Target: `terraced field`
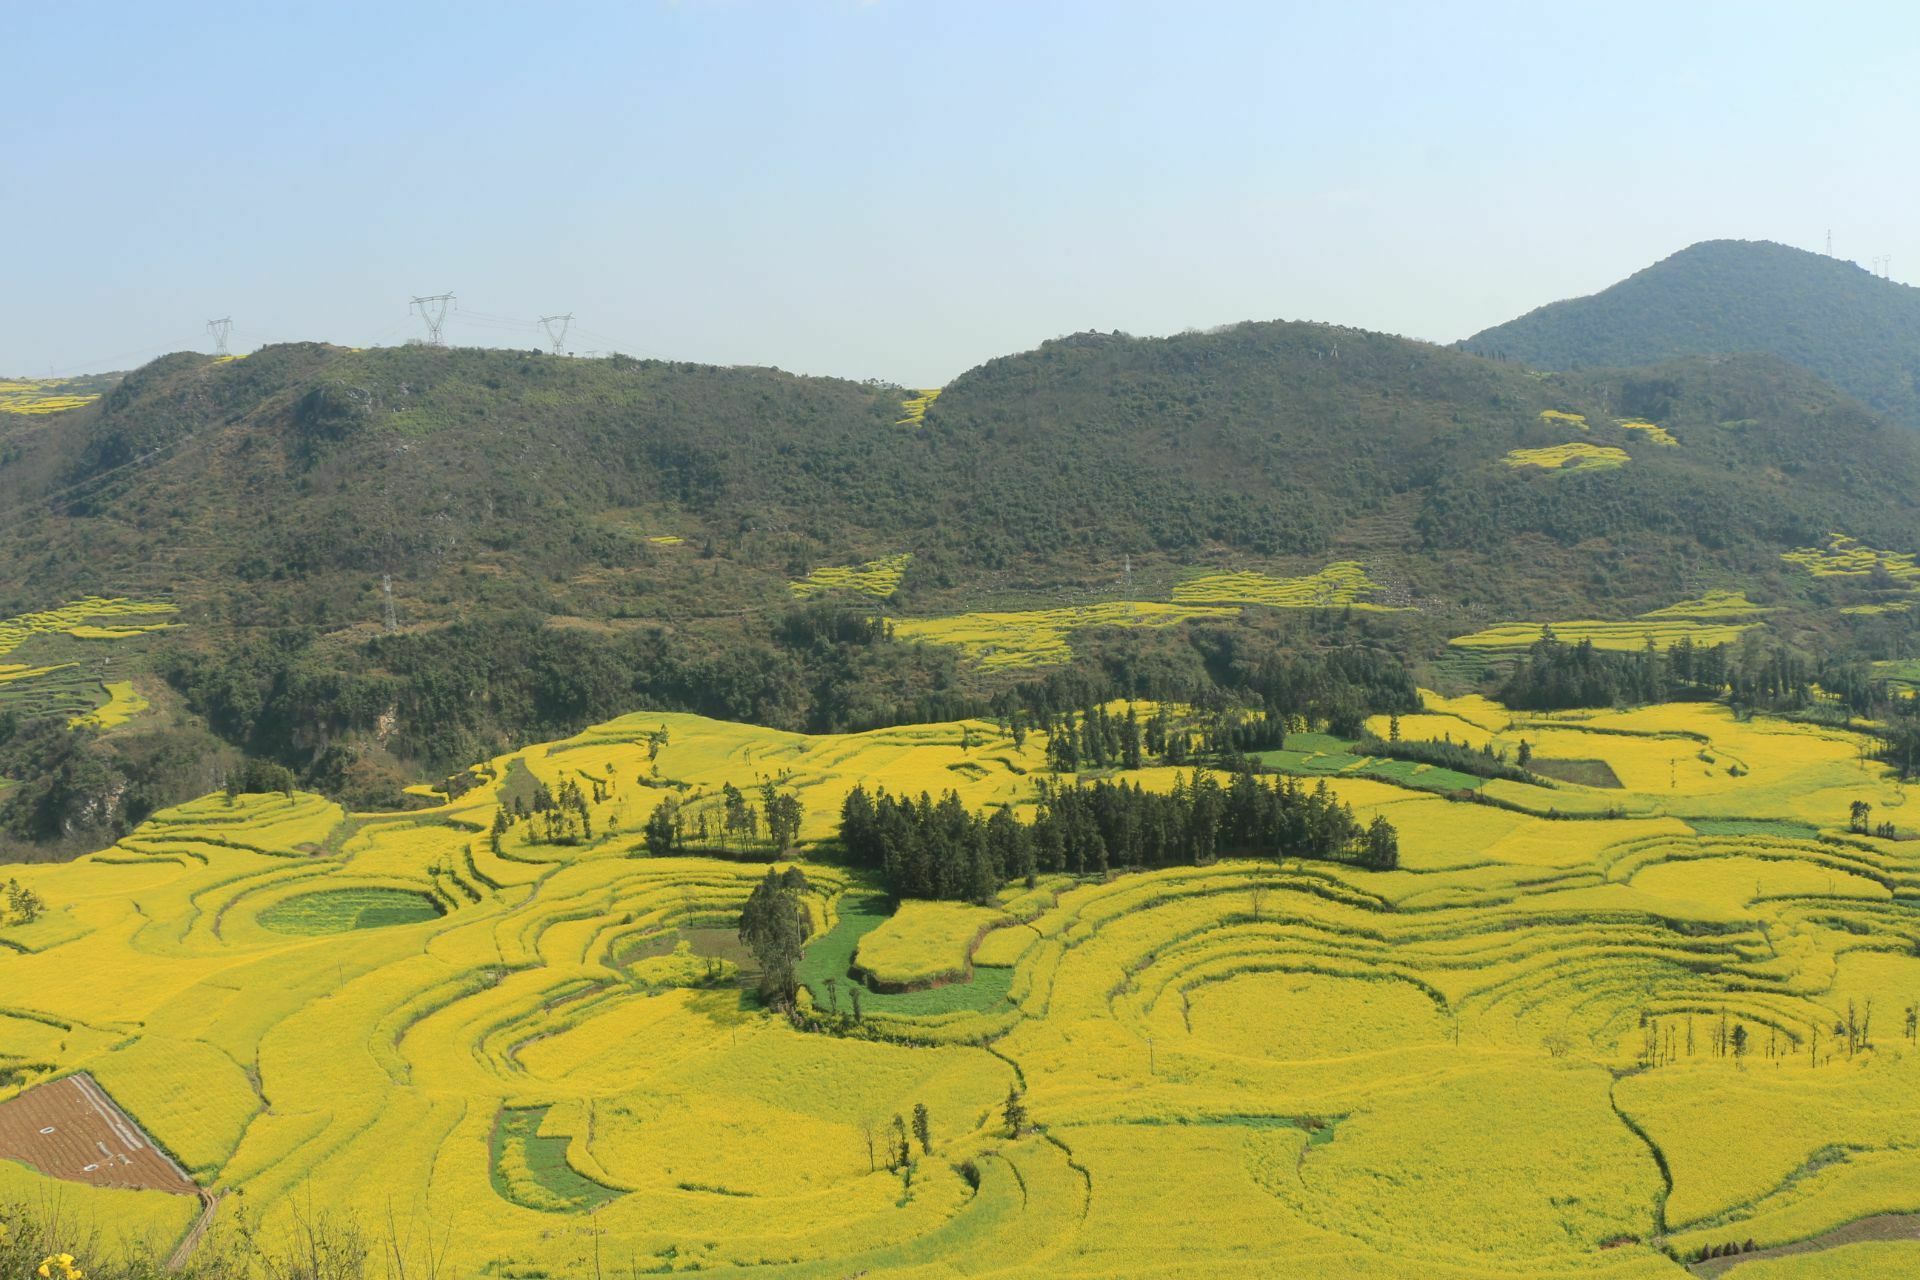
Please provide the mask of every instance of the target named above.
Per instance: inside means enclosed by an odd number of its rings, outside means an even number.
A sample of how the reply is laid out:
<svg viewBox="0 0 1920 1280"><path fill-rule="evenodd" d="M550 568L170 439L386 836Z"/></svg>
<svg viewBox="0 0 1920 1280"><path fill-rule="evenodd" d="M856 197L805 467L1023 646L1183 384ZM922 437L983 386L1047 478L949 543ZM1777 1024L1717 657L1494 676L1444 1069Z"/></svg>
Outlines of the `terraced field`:
<svg viewBox="0 0 1920 1280"><path fill-rule="evenodd" d="M1816 577L1866 577L1878 571L1897 581L1920 580L1920 567L1912 553L1876 550L1846 535L1833 532L1823 545L1798 549L1782 555L1782 559L1805 569Z"/></svg>
<svg viewBox="0 0 1920 1280"><path fill-rule="evenodd" d="M1679 447L1679 440L1663 427L1651 422L1639 420L1622 420L1618 424L1622 429L1639 433L1647 440L1655 444L1672 447Z"/></svg>
<svg viewBox="0 0 1920 1280"><path fill-rule="evenodd" d="M0 620L0 711L11 711L25 718L58 717L111 729L148 709L147 701L129 681L105 679L111 668L111 647L100 642L133 639L173 626L173 604L117 598L90 597L55 608ZM14 656L24 648L33 654L32 662Z"/></svg>
<svg viewBox="0 0 1920 1280"><path fill-rule="evenodd" d="M1285 578L1254 571L1218 571L1197 573L1173 587L1170 602L1120 600L1045 609L975 612L947 616L898 619L893 625L896 638L956 646L983 669L1008 669L1061 664L1072 660L1071 637L1077 632L1097 627L1164 628L1190 621L1236 617L1242 605L1289 609L1389 610L1394 607L1365 598L1382 591L1359 561L1342 561L1305 576Z"/></svg>
<svg viewBox="0 0 1920 1280"><path fill-rule="evenodd" d="M0 379L0 413L27 416L43 416L83 407L99 399L98 379L73 380L53 378L49 379Z"/></svg>
<svg viewBox="0 0 1920 1280"><path fill-rule="evenodd" d="M1816 1246L1732 1268L1758 1277L1910 1274L1920 1243L1833 1231L1920 1210L1920 1032L1920 845L1845 832L1854 800L1897 820L1908 800L1846 733L1690 705L1525 717L1478 698L1432 699L1401 731L1606 765L1618 787L1485 782L1474 799L1334 766L1325 742L1302 736L1279 766L1319 775L1363 817L1386 813L1400 830L1401 868L1379 873L1292 859L1007 886L992 907L887 903L851 873L811 860L804 1004L863 1005L854 1035L799 1032L734 985L723 939L763 867L711 857L647 858L639 830L656 804L774 780L803 801L803 845L831 837L838 800L858 781L900 792L956 787L972 806L1027 803L1047 755L1039 733L1020 749L985 721L811 738L685 716L635 715L482 764L459 799L414 813L351 816L312 796L214 796L163 814L117 846L73 863L16 869L50 907L35 924L0 931L0 1098L83 1070L204 1190L235 1193L277 1233L309 1202L447 1241L442 1274L520 1276L692 1271L764 1275L1060 1276L1675 1277L1706 1246ZM0 1149L0 1197L30 1199L57 1186L72 1220L171 1246L198 1208L190 1197L52 1181ZM588 794L591 841L535 844L524 821L489 839L501 795L527 778ZM932 1150L889 1172L868 1141L927 1106ZM1017 1091L1029 1123L1010 1135L1000 1108ZM1141 786L1173 786L1173 770L1145 768Z"/></svg>
<svg viewBox="0 0 1920 1280"><path fill-rule="evenodd" d="M851 592L879 599L889 598L896 592L912 557L909 552L851 566L829 566L814 569L806 578L789 582L789 588L796 598L806 599L837 591Z"/></svg>
<svg viewBox="0 0 1920 1280"><path fill-rule="evenodd" d="M927 410L940 395L942 388L923 389L902 403L902 416L895 425L917 427L923 424Z"/></svg>
<svg viewBox="0 0 1920 1280"><path fill-rule="evenodd" d="M1732 643L1745 632L1761 625L1766 609L1752 603L1741 592L1710 591L1699 598L1656 609L1627 620L1583 620L1503 623L1447 642L1461 649L1490 651L1526 649L1543 637L1543 629L1550 629L1554 637L1569 645L1587 641L1600 650L1639 651L1650 641L1662 651L1686 640L1699 647Z"/></svg>
<svg viewBox="0 0 1920 1280"><path fill-rule="evenodd" d="M1381 608L1363 601L1362 597L1380 589L1359 562L1343 560L1315 574L1293 579L1277 578L1254 572L1225 572L1200 575L1176 586L1172 594L1173 602L1185 604L1226 603L1258 604L1281 608Z"/></svg>
<svg viewBox="0 0 1920 1280"><path fill-rule="evenodd" d="M1196 619L1237 617L1238 607L1221 605L1187 605L1118 601L1053 609L973 613L933 618L902 619L893 624L896 638L956 646L984 668L1012 668L1059 664L1071 660L1070 636L1076 631L1097 627L1168 627Z"/></svg>
<svg viewBox="0 0 1920 1280"><path fill-rule="evenodd" d="M1550 446L1510 450L1504 457L1506 465L1513 468L1535 468L1560 471L1594 470L1619 467L1631 460L1625 450L1612 446L1599 445L1583 441L1576 441Z"/></svg>

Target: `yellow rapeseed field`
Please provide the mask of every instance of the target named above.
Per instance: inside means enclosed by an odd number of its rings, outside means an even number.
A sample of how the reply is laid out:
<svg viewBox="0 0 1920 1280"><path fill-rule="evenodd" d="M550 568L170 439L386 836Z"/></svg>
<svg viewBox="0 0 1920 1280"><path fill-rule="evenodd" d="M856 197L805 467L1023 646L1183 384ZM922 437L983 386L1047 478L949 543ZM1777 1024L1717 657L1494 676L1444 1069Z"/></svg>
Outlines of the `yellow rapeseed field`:
<svg viewBox="0 0 1920 1280"><path fill-rule="evenodd" d="M1292 858L1007 885L992 905L909 903L850 946L840 1008L866 968L889 985L958 976L928 991L868 991L861 1034L804 1033L742 993L732 929L764 863L709 856L647 857L641 829L668 795L687 812L770 781L802 802L801 858L817 940L874 908L872 882L813 856L853 784L911 793L956 788L971 806L1028 805L1045 774L1045 742L982 720L813 737L679 715L639 713L477 764L470 791L414 813L350 815L316 796L213 796L161 813L113 848L69 862L7 869L48 904L41 920L0 928L0 1102L37 1083L85 1069L205 1188L225 1194L215 1230L244 1205L273 1237L310 1205L446 1242L441 1275L705 1273L823 1277L1336 1275L1393 1278L1686 1277L1680 1260L1731 1242L1808 1242L1874 1214L1920 1212L1920 1053L1906 1019L1920 995L1910 902L1920 895L1920 850L1844 830L1854 800L1896 813L1907 799L1849 733L1692 704L1544 715L1431 695L1401 732L1605 764L1620 786L1490 783L1486 805L1370 779L1334 777L1333 794L1400 827L1403 862L1389 873ZM200 1207L191 1198L61 1183L0 1157L0 1200L59 1196L109 1247L132 1238L172 1248ZM494 814L537 783L581 785L594 834L578 844L539 843L521 821L495 840ZM1914 1245L1869 1242L1741 1266L1752 1277L1905 1275ZM890 1169L895 1115L906 1123L925 1105L930 1151L910 1136L908 1169ZM1132 779L1162 789L1185 774L1156 765ZM1001 1109L1012 1090L1028 1122L1010 1134ZM1687 603L1742 618L1733 597Z"/></svg>
<svg viewBox="0 0 1920 1280"><path fill-rule="evenodd" d="M74 719L74 723L89 723L104 730L124 724L150 708L150 702L135 690L130 682L106 682L104 686L109 701L91 713Z"/></svg>
<svg viewBox="0 0 1920 1280"><path fill-rule="evenodd" d="M1558 445L1510 450L1504 457L1505 464L1513 468L1531 467L1553 470L1587 470L1620 467L1631 459L1624 449L1581 441L1575 441Z"/></svg>
<svg viewBox="0 0 1920 1280"><path fill-rule="evenodd" d="M17 379L0 379L0 413L23 415L47 415L83 407L99 399L99 394L73 392L73 382L62 379L29 380Z"/></svg>
<svg viewBox="0 0 1920 1280"><path fill-rule="evenodd" d="M1174 587L1171 600L1180 604L1241 603L1283 608L1381 608L1361 600L1362 595L1379 589L1359 561L1345 561L1332 564L1315 574L1297 578L1277 578L1255 572L1222 572L1199 575Z"/></svg>
<svg viewBox="0 0 1920 1280"><path fill-rule="evenodd" d="M1657 649L1667 649L1684 639L1699 647L1732 643L1743 633L1762 624L1761 615L1769 611L1751 603L1741 592L1712 591L1698 599L1683 601L1622 621L1592 620L1505 623L1447 641L1454 647L1488 650L1524 649L1541 639L1545 628L1562 643L1575 644L1586 640L1596 648L1623 651L1639 651L1651 640Z"/></svg>
<svg viewBox="0 0 1920 1280"><path fill-rule="evenodd" d="M1904 582L1920 579L1920 566L1912 553L1876 550L1844 534L1830 533L1824 545L1798 549L1781 555L1783 559L1819 577L1864 577L1879 569L1892 578Z"/></svg>
<svg viewBox="0 0 1920 1280"><path fill-rule="evenodd" d="M147 700L127 681L105 681L110 658L103 654L95 658L97 642L132 639L177 625L168 620L177 610L170 603L119 598L89 597L57 607L0 619L0 710L9 707L27 716L62 715L72 724L86 723L105 730L116 727L149 709ZM34 661L6 659L32 643Z"/></svg>
<svg viewBox="0 0 1920 1280"><path fill-rule="evenodd" d="M11 653L32 636L44 634L63 634L80 638L107 639L140 634L169 625L151 619L175 613L174 605L160 602L144 602L121 598L88 597L57 608L0 620L0 658ZM143 622L112 622L103 626L93 619L148 619Z"/></svg>
<svg viewBox="0 0 1920 1280"><path fill-rule="evenodd" d="M814 569L806 578L789 582L789 588L796 597L806 599L833 591L850 591L880 599L890 598L896 591L912 557L909 552L852 566L828 566Z"/></svg>
<svg viewBox="0 0 1920 1280"><path fill-rule="evenodd" d="M902 417L896 421L896 425L917 427L923 424L927 410L940 395L942 388L922 389L918 394L902 402Z"/></svg>
<svg viewBox="0 0 1920 1280"><path fill-rule="evenodd" d="M950 902L907 902L882 925L862 937L854 962L879 982L890 984L921 984L965 974L976 943L997 926L1010 920L1006 913L993 908Z"/></svg>
<svg viewBox="0 0 1920 1280"><path fill-rule="evenodd" d="M1664 446L1677 447L1680 442L1665 428L1651 422L1637 420L1622 420L1618 424L1621 428L1639 433L1650 442Z"/></svg>
<svg viewBox="0 0 1920 1280"><path fill-rule="evenodd" d="M1380 589L1358 561L1342 561L1300 578L1281 578L1255 571L1216 571L1200 573L1173 587L1170 603L1143 601L1112 601L1045 609L975 612L957 615L900 619L894 623L894 634L901 639L957 646L983 668L1012 668L1061 664L1072 660L1071 635L1078 630L1104 626L1161 628L1193 620L1237 616L1241 604L1293 609L1338 608L1385 610L1391 607L1361 598Z"/></svg>

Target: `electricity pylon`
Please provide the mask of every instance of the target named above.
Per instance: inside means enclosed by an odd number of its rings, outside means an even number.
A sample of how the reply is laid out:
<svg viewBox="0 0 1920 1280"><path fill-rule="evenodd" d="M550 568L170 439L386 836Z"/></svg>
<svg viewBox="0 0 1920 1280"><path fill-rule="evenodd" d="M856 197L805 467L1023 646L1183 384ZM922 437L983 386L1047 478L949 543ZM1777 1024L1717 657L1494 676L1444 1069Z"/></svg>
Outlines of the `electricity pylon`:
<svg viewBox="0 0 1920 1280"><path fill-rule="evenodd" d="M443 294L412 298L410 307L419 312L427 327L429 346L445 346L442 333L448 309L455 296L451 292Z"/></svg>

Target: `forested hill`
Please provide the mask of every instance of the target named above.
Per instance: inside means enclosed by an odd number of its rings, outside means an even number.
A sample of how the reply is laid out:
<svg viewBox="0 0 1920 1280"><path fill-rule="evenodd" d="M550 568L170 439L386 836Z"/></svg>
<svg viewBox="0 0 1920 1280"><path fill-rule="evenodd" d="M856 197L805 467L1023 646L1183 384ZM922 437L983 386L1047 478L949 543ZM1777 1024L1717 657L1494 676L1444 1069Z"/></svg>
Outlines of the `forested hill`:
<svg viewBox="0 0 1920 1280"><path fill-rule="evenodd" d="M1547 369L1637 366L1682 356L1768 351L1816 372L1876 410L1920 427L1920 290L1873 275L1856 264L1770 242L1722 240L1698 243L1592 296L1552 303L1463 341L1462 348Z"/></svg>
<svg viewBox="0 0 1920 1280"><path fill-rule="evenodd" d="M274 346L237 361L174 354L130 374L94 405L0 425L0 618L94 595L173 602L180 626L114 652L152 706L115 735L203 726L232 749L288 764L307 782L370 804L427 772L644 706L816 730L954 717L1023 682L1192 696L1287 654L1363 643L1416 665L1445 652L1445 639L1506 619L1626 617L1717 587L1751 590L1774 606L1809 600L1819 583L1780 557L1840 530L1876 547L1910 549L1920 509L1920 440L1798 367L1770 356L1681 360L1642 370L1548 374L1450 349L1335 326L1258 322L1159 340L1081 333L971 369L931 401L910 389L753 369L472 349ZM1300 578L1345 561L1365 566L1368 601L1399 609L1351 615L1254 607L1180 628L1074 638L1072 665L905 641L866 621L1134 600L1165 607L1202 570ZM96 658L25 647L13 663Z"/></svg>
<svg viewBox="0 0 1920 1280"><path fill-rule="evenodd" d="M1560 587L1560 567L1512 553L1517 539L1566 548L1598 538L1734 558L1814 541L1836 527L1880 545L1905 545L1920 476L1917 444L1817 380L1767 358L1681 362L1648 371L1547 376L1426 344L1330 326L1268 323L1158 340L1082 333L982 365L955 380L916 423L901 424L909 390L762 370L423 346L355 351L313 344L280 346L225 364L182 353L137 370L95 406L0 430L1 609L20 611L89 592L180 597L226 622L341 627L380 621L387 574L408 622L443 621L510 607L588 618L690 619L779 605L810 569L912 552L895 608L912 613L1042 588L1111 586L1129 556L1134 568L1301 565L1360 550L1443 606L1463 550L1500 566L1478 590L1496 605ZM1508 455L1577 440L1630 453L1629 466L1547 474ZM1668 591L1668 581L1637 581L1631 560L1604 602L1615 605ZM1613 424L1638 416L1675 431L1685 447L1659 448ZM1578 412L1593 423L1577 429L1544 413Z"/></svg>

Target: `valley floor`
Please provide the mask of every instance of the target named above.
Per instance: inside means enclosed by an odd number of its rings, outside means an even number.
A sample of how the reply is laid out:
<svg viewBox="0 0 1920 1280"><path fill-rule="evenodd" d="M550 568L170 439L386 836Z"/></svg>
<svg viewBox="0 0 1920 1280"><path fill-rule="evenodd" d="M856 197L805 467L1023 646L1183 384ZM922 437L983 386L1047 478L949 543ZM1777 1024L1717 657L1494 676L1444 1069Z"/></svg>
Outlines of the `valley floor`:
<svg viewBox="0 0 1920 1280"><path fill-rule="evenodd" d="M730 930L763 865L708 856L648 858L640 831L655 803L777 781L803 801L802 846L832 836L840 801L855 783L960 794L973 807L1028 804L1047 757L1042 734L1019 747L985 721L812 738L685 716L635 715L482 765L473 790L408 815L349 815L313 796L213 796L162 814L116 847L70 864L17 869L49 908L34 924L0 930L0 1100L83 1070L204 1189L224 1195L216 1232L251 1214L272 1234L313 1205L395 1233L403 1251L445 1250L447 1274L533 1277L700 1271L778 1276L1677 1276L1705 1248L1790 1245L1875 1216L1920 1211L1920 843L1847 832L1854 801L1903 827L1907 798L1847 733L1691 705L1521 718L1481 699L1432 699L1400 733L1517 748L1606 786L1498 782L1460 793L1302 745L1281 766L1319 774L1365 819L1384 812L1400 831L1401 867L1389 873L1290 859L1010 885L993 908L911 903L892 919L864 879L828 864L803 863L815 927L802 1002L845 1013L858 970L871 980L852 1036L801 1033L744 993ZM201 1212L195 1196L54 1181L21 1143L0 1150L0 1202L62 1200L66 1221L170 1250ZM1920 1242L1880 1239L1733 1264L1750 1279L1912 1274ZM579 845L535 844L519 822L494 846L494 812L537 785L585 794L594 838ZM903 1171L878 1156L919 1103L932 1123ZM1012 1089L1030 1123L1010 1136L1002 1110ZM1149 767L1137 780L1169 788L1175 771Z"/></svg>

